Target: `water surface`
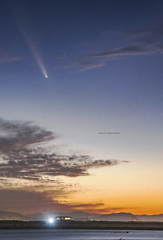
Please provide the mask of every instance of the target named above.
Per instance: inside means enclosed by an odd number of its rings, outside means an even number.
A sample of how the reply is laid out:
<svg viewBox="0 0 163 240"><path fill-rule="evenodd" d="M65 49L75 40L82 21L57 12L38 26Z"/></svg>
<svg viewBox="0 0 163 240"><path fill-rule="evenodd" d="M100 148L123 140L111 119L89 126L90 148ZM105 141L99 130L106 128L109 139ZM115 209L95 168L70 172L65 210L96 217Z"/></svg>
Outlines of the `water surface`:
<svg viewBox="0 0 163 240"><path fill-rule="evenodd" d="M43 229L39 230L35 229L34 230L28 229L30 230L0 230L0 239L7 240L62 240L60 239L67 240L108 240L106 239L115 240L121 240L119 239L128 240L133 240L131 239L140 240L147 240L152 239L154 240L161 239L163 240L163 231L136 231L138 230L132 231L110 230L73 230L47 229Z"/></svg>

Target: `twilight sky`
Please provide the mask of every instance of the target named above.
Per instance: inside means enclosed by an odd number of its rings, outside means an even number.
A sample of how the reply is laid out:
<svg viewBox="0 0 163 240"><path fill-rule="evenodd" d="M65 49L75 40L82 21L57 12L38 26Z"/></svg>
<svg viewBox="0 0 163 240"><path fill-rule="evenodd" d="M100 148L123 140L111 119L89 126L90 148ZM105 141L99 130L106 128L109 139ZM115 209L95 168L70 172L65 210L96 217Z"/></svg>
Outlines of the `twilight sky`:
<svg viewBox="0 0 163 240"><path fill-rule="evenodd" d="M158 0L1 0L0 5L0 206L0 210L15 211L22 213L49 212L63 212L67 213L76 210L102 214L123 211L135 214L156 214L163 213L163 178L162 174L163 162L163 64L163 0Z"/></svg>

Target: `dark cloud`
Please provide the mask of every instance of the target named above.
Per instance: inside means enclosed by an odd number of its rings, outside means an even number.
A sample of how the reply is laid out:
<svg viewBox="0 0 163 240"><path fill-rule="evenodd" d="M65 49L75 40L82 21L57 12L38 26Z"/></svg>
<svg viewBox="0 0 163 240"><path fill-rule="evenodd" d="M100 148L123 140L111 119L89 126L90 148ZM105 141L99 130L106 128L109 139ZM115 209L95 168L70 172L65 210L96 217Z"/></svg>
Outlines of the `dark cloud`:
<svg viewBox="0 0 163 240"><path fill-rule="evenodd" d="M4 161L0 164L0 176L7 178L20 178L30 180L41 180L43 175L54 176L62 176L60 175L66 176L73 177L89 175L88 169L94 167L98 167L109 166L118 164L118 160L92 160L91 156L85 155L87 156L81 155L73 155L71 156L58 154L52 153L54 154L43 154L42 149L22 149L18 151L13 150L2 156Z"/></svg>
<svg viewBox="0 0 163 240"><path fill-rule="evenodd" d="M32 125L30 122L10 121L5 121L4 119L0 119L0 151L1 155L0 168L0 177L5 178L14 178L30 180L37 181L44 181L43 176L55 177L58 176L66 176L71 177L84 176L89 175L88 170L93 167L98 167L117 165L120 161L116 160L94 160L88 155L66 155L54 153L49 153L45 147L39 147L35 144L42 144L55 138L54 134L50 131L48 131L36 125Z"/></svg>
<svg viewBox="0 0 163 240"><path fill-rule="evenodd" d="M117 212L128 212L129 210L138 209L136 208L132 207L134 208L122 207L124 206L120 207L109 207L103 206L103 208L101 203L101 207L97 208L97 209L90 206L91 207L86 208L86 211L93 214L95 213L98 214L109 214ZM103 221L106 219L102 218L100 219ZM82 210L83 212L83 209L78 208L78 210ZM107 217L106 220L108 220Z"/></svg>
<svg viewBox="0 0 163 240"><path fill-rule="evenodd" d="M54 134L50 131L48 131L40 127L35 125L31 125L31 122L12 121L8 121L1 118L0 121L0 153L2 154L7 152L11 150L13 150L25 148L32 144L36 144L41 143L48 141L49 141L55 138Z"/></svg>
<svg viewBox="0 0 163 240"><path fill-rule="evenodd" d="M73 204L72 207L76 209L79 208L83 208L81 209L85 208L89 208L92 207L90 208L103 207L104 205L104 203L89 203L85 204Z"/></svg>

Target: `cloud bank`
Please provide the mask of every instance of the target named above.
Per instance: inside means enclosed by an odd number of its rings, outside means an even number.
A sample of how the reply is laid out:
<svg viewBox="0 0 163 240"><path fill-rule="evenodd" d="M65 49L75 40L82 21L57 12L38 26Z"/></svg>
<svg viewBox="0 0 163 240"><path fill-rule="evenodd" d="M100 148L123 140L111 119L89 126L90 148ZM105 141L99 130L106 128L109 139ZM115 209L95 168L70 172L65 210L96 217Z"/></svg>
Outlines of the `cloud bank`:
<svg viewBox="0 0 163 240"><path fill-rule="evenodd" d="M97 213L95 214L107 213L117 211L121 211L128 210L127 208L121 207L111 207L105 206L105 205L102 201L100 202L92 202L84 204L70 203L66 201L65 202L61 202L56 199L52 199L46 192L41 192L27 191L24 189L0 189L0 205L3 210L8 211L15 212L19 212L23 214L36 213L40 212L43 213L51 212L57 213L61 212L68 213L74 211L86 211L90 213ZM54 189L53 194L55 193ZM56 195L58 195L57 191Z"/></svg>

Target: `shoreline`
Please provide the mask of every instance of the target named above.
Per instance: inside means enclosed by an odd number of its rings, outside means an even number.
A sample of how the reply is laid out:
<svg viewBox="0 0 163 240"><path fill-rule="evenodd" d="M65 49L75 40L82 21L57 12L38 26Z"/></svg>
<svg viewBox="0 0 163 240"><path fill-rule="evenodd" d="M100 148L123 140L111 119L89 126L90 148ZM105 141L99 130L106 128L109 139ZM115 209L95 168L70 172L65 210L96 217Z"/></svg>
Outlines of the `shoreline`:
<svg viewBox="0 0 163 240"><path fill-rule="evenodd" d="M24 221L12 220L8 221L2 220L0 222L0 230L5 229L71 229L100 230L127 230L125 231L132 230L156 230L163 231L163 222L117 222L97 221L88 221L84 222L78 221L56 221L55 223L51 224L45 221Z"/></svg>

